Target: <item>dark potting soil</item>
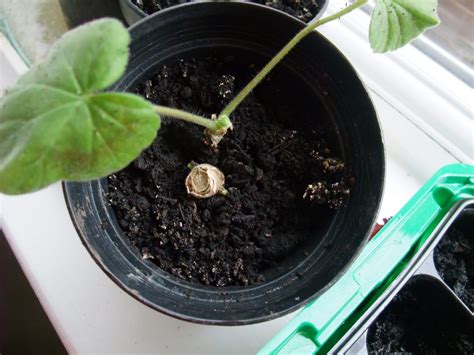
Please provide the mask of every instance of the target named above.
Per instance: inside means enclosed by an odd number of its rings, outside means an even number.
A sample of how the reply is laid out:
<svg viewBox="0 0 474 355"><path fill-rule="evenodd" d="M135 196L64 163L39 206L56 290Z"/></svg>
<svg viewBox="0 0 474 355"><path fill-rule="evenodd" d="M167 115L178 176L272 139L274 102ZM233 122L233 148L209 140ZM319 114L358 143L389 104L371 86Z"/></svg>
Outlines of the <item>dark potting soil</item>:
<svg viewBox="0 0 474 355"><path fill-rule="evenodd" d="M473 312L474 310L474 245L473 241L474 235L474 214L469 215L464 215L463 218L453 224L449 229L435 249L434 258L436 268L442 278L454 292Z"/></svg>
<svg viewBox="0 0 474 355"><path fill-rule="evenodd" d="M321 10L327 0L252 0L252 2L265 5L285 12L305 22L308 22L314 18ZM145 12L145 13L150 14L157 12L168 7L185 3L192 2L191 0L133 0L131 1Z"/></svg>
<svg viewBox="0 0 474 355"><path fill-rule="evenodd" d="M367 340L369 354L407 353L420 354L474 354L474 322L468 320L465 313L460 319L459 308L454 308L453 299L446 297L448 291L430 284L431 280L426 280L416 277L411 279L395 297L388 306L378 317L369 329Z"/></svg>
<svg viewBox="0 0 474 355"><path fill-rule="evenodd" d="M205 141L202 127L177 120L163 119L162 126L153 144L127 168L109 177L109 198L123 230L144 257L175 276L193 282L217 286L250 285L264 281L263 271L275 265L294 251L314 230L314 225L330 220L335 209L342 205L349 192L347 173L343 162L332 155L317 131L306 130L296 131L290 122L297 122L297 112L280 109L281 102L275 100L270 79L261 85L260 91L248 97L232 115L234 130L228 133L220 143L217 150L210 147ZM232 72L232 58L221 59L207 58L203 61L181 61L169 66L163 65L150 79L139 85L136 91L152 102L179 108L208 117L222 109L249 78L239 78ZM190 162L211 164L222 170L226 177L225 185L229 192L228 196L217 195L207 199L197 199L187 195L184 182L189 170L187 166ZM303 199L306 187L315 181L324 183L325 188L310 195L315 198ZM272 105L262 105L268 99L275 101ZM280 119L277 112L286 116Z"/></svg>

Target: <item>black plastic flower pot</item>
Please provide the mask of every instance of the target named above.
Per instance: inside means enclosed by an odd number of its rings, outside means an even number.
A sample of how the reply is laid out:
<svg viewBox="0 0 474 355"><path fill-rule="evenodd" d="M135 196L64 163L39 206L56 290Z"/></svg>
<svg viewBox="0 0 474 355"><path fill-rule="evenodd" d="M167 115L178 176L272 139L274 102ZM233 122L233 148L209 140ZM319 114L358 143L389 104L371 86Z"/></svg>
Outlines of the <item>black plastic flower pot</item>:
<svg viewBox="0 0 474 355"><path fill-rule="evenodd" d="M240 1L257 3L272 7L285 12L296 17L301 20L308 22L313 19L321 17L325 10L328 4L328 0L322 0L286 1L277 2L258 0L241 0ZM138 0L141 2L130 0L119 0L119 3L122 10L122 13L129 25L131 25L142 19L152 13L158 12L164 9L184 3L195 2L202 2L202 0L168 0L164 1ZM234 2L239 0L206 0L210 2Z"/></svg>
<svg viewBox="0 0 474 355"><path fill-rule="evenodd" d="M315 32L301 42L272 73L272 85L280 85L282 100L286 97L298 107L298 117L290 118L299 130L310 130L317 124L323 126L331 146L346 162L353 177L351 192L343 206L331 214L313 215L314 228L298 249L264 272L266 281L250 286L216 287L191 283L171 275L142 257L121 229L107 198L108 184L107 179L77 183L64 183L64 189L71 216L82 241L100 267L125 291L148 306L174 317L203 324L240 325L266 321L294 311L322 293L339 278L364 245L374 225L382 195L384 176L384 151L380 128L371 100L355 71L345 57L323 36ZM236 65L248 69L251 63L257 68L265 64L305 24L288 15L261 5L245 3L194 3L168 9L147 18L131 28L130 62L126 73L113 89L121 91L130 90L151 76L161 65L175 62L182 58L204 58L211 54L216 57L232 56L238 59ZM188 144L182 141L175 144Z"/></svg>
<svg viewBox="0 0 474 355"><path fill-rule="evenodd" d="M119 5L116 0L59 0L62 12L69 28L75 27L92 20L104 17L114 17L125 23L126 21Z"/></svg>

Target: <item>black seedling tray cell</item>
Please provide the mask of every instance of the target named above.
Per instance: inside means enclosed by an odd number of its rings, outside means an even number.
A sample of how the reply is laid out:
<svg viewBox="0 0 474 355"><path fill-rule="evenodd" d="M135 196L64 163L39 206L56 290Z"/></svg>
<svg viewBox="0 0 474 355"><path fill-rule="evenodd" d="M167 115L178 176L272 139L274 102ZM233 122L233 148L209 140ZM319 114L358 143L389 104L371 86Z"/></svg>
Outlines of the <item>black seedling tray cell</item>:
<svg viewBox="0 0 474 355"><path fill-rule="evenodd" d="M474 233L474 208L466 208L450 227L446 234L437 245L434 251L434 261L435 267L441 278L466 305L472 313L474 310Z"/></svg>
<svg viewBox="0 0 474 355"><path fill-rule="evenodd" d="M458 204L432 234L406 268L364 313L340 341L331 349L331 353L362 354L398 353L433 354L474 354L473 274L474 200L467 200Z"/></svg>
<svg viewBox="0 0 474 355"><path fill-rule="evenodd" d="M411 278L403 288L377 318L368 329L367 344L369 354L401 352L420 353L427 354L431 353L452 354L472 354L474 350L474 329L471 315L452 293L446 289L445 285L436 278L425 275L418 275Z"/></svg>

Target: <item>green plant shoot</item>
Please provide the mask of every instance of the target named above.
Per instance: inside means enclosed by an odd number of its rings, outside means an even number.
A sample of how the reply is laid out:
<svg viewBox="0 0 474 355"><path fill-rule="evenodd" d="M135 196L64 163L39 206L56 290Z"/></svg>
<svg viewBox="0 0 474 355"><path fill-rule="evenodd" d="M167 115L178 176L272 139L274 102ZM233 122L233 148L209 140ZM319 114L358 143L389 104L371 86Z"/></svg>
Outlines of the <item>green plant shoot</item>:
<svg viewBox="0 0 474 355"><path fill-rule="evenodd" d="M155 105L134 94L101 92L121 78L128 62L129 33L119 21L110 19L97 20L64 34L53 47L45 61L32 67L0 101L0 193L19 194L34 191L60 180L80 181L100 178L125 167L141 153L154 139L160 126L160 115L183 120L203 126L214 141L218 142L232 125L229 117L235 109L263 79L297 44L317 27L334 20L364 5L369 0L357 0L337 13L309 24L290 41L223 110L216 120L199 116L172 108ZM426 29L440 23L436 12L437 0L376 0L370 25L369 38L373 50L380 53L394 50L410 42Z"/></svg>
<svg viewBox="0 0 474 355"><path fill-rule="evenodd" d="M439 22L437 14L437 0L376 0L374 9L372 13L369 34L370 43L375 52L381 53L395 50L401 47L417 37L425 30L430 27L436 26ZM295 46L304 38L317 28L327 23L340 18L358 8L366 4L369 0L356 0L350 5L336 13L309 24L302 30L275 55L271 60L239 93L224 109L220 114L228 117L245 98L291 50Z"/></svg>

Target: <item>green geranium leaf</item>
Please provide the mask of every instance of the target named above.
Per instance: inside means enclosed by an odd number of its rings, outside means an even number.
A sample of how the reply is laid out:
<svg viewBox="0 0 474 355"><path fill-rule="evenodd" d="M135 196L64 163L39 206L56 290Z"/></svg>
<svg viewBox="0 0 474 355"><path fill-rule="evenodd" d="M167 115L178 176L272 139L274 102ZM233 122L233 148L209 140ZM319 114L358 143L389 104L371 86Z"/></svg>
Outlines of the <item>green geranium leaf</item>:
<svg viewBox="0 0 474 355"><path fill-rule="evenodd" d="M97 93L112 84L124 74L128 59L129 33L118 20L104 19L89 23L65 34L54 46L45 62L35 66L17 81L17 85L0 100L0 191L9 194L18 194L37 190L59 180L87 180L101 177L124 167L152 142L160 125L160 121L151 104L136 95L124 93Z"/></svg>
<svg viewBox="0 0 474 355"><path fill-rule="evenodd" d="M376 0L376 4L372 14L369 32L369 39L374 52L381 53L395 50L405 45L429 28L439 24L439 19L437 13L437 0Z"/></svg>

